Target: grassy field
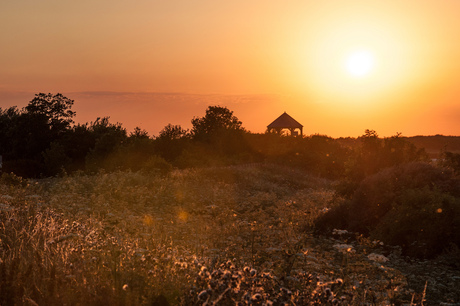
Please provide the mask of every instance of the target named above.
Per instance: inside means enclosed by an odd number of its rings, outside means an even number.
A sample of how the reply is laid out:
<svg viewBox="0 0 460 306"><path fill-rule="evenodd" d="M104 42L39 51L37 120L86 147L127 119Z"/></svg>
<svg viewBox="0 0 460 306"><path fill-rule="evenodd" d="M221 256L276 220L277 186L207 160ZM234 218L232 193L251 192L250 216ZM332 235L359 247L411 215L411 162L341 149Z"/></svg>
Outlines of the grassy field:
<svg viewBox="0 0 460 306"><path fill-rule="evenodd" d="M313 235L315 219L334 205L334 182L314 177L300 171L273 165L257 165L199 169L175 170L167 174L136 172L100 173L96 175L79 174L29 182L12 176L0 184L0 305L212 305L304 305L308 304L353 305L409 305L459 301L459 275L438 260L432 272L445 271L441 281L433 281L434 276L417 273L428 262L410 262L400 256L398 248L385 247L382 243L337 229L329 238Z"/></svg>

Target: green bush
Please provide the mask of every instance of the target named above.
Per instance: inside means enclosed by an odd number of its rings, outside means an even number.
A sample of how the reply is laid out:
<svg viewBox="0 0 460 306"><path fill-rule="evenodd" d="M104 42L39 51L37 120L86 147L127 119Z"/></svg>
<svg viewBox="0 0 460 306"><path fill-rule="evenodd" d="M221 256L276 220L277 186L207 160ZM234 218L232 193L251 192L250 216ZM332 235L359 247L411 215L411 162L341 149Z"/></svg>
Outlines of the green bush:
<svg viewBox="0 0 460 306"><path fill-rule="evenodd" d="M334 228L339 228L359 232L388 243L402 246L404 251L408 255L423 257L432 257L440 253L451 244L460 245L460 192L459 188L460 180L448 169L440 168L424 163L410 163L384 170L363 180L351 198L343 202L318 219L316 226L320 230L330 230Z"/></svg>

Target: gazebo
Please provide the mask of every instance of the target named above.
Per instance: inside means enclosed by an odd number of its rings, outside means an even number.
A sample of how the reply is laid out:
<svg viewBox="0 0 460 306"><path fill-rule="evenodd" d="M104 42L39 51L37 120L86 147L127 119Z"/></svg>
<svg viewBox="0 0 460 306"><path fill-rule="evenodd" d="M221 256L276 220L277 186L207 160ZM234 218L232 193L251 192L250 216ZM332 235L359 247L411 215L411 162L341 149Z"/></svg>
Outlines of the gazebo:
<svg viewBox="0 0 460 306"><path fill-rule="evenodd" d="M271 132L282 133L280 132L284 129L288 129L290 131L290 135L293 136L302 136L303 134L303 125L298 122L293 118L285 112L270 124L267 126L267 130L269 133Z"/></svg>

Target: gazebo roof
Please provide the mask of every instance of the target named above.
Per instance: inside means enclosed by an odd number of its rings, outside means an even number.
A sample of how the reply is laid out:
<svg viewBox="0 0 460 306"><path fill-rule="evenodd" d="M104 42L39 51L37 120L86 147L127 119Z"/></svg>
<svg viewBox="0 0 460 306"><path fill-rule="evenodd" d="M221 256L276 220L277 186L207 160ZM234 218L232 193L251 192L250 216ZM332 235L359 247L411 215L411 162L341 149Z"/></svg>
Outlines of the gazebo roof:
<svg viewBox="0 0 460 306"><path fill-rule="evenodd" d="M284 113L267 126L267 128L302 128L303 126L289 115L285 112Z"/></svg>

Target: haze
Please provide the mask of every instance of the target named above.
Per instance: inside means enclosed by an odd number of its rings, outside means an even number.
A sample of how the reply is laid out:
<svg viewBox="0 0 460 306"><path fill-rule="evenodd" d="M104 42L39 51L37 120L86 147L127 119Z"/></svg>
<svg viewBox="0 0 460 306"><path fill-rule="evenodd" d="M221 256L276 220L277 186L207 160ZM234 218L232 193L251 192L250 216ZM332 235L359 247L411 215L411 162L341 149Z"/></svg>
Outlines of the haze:
<svg viewBox="0 0 460 306"><path fill-rule="evenodd" d="M382 136L390 136L400 132L405 136L442 134L447 135L460 135L460 21L460 0L430 1L273 1L165 1L38 1L3 1L0 5L0 107L24 106L39 92L61 93L75 101L76 121L83 123L105 116L131 130L138 125L154 136L168 123L179 124L188 129L192 117L203 116L207 105L227 106L243 122L243 126L252 132L263 133L268 124L285 111L303 124L305 134L325 134L333 137L360 136L366 128L375 130ZM347 59L364 49L372 58L372 68L358 78L347 70Z"/></svg>

